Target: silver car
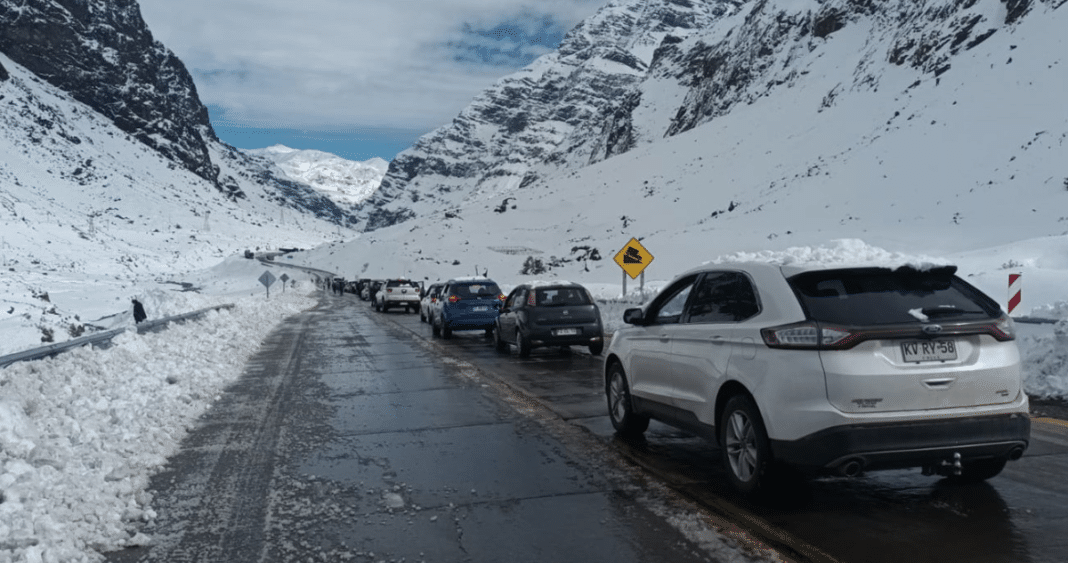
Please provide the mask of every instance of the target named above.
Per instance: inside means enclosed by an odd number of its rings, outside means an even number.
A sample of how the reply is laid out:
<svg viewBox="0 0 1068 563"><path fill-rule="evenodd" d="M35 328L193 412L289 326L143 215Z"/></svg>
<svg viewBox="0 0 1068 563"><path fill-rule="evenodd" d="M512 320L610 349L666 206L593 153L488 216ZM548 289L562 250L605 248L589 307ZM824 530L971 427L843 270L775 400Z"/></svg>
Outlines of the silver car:
<svg viewBox="0 0 1068 563"><path fill-rule="evenodd" d="M1009 460L1020 459L1030 440L1029 402L1023 390L1013 324L996 302L954 274L956 267L797 267L760 263L727 263L697 268L680 275L643 308L626 310L624 320L631 325L614 333L604 364L605 387L611 423L621 435L641 434L652 418L717 440L731 484L741 492L755 492L773 481L775 467L790 466L808 473L853 476L869 470L915 467L959 481L983 480L997 475Z"/></svg>

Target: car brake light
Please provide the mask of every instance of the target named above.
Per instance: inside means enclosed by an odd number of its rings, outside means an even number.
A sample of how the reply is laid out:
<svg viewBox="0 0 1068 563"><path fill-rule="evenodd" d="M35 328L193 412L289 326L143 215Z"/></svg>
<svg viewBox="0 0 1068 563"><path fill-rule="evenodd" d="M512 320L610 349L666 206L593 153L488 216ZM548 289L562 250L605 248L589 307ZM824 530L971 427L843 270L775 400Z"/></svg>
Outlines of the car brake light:
<svg viewBox="0 0 1068 563"><path fill-rule="evenodd" d="M815 349L823 347L838 348L843 348L851 346L857 335L849 331L828 327L821 327L816 323L806 322L761 329L761 334L766 345L773 348L802 349Z"/></svg>
<svg viewBox="0 0 1068 563"><path fill-rule="evenodd" d="M451 303L455 303L459 301L460 299L461 298L455 295L451 295L453 296L449 296L448 301Z"/></svg>
<svg viewBox="0 0 1068 563"><path fill-rule="evenodd" d="M387 289L387 291L386 289L387 293L392 293L393 289Z"/></svg>
<svg viewBox="0 0 1068 563"><path fill-rule="evenodd" d="M990 324L987 331L998 341L1010 341L1016 338L1015 322L1007 315L1003 315Z"/></svg>

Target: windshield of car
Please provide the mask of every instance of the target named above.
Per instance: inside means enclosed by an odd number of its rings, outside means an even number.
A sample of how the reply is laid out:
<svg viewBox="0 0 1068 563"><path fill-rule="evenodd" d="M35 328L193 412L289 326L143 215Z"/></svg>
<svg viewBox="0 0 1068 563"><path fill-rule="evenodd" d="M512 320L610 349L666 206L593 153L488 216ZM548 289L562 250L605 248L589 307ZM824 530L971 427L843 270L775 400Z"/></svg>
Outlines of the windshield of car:
<svg viewBox="0 0 1068 563"><path fill-rule="evenodd" d="M579 288L539 288L534 292L535 298L533 305L540 306L571 306L588 305L590 302L587 293L583 290Z"/></svg>
<svg viewBox="0 0 1068 563"><path fill-rule="evenodd" d="M814 320L850 326L891 324L928 321L937 322L970 321L1000 317L1000 306L983 293L952 273L952 269L940 268L924 271L912 269L860 268L856 269L816 271L799 274L788 279L809 317Z"/></svg>
<svg viewBox="0 0 1068 563"><path fill-rule="evenodd" d="M451 294L461 298L496 298L502 293L496 283L471 283L469 284L459 284L451 286Z"/></svg>

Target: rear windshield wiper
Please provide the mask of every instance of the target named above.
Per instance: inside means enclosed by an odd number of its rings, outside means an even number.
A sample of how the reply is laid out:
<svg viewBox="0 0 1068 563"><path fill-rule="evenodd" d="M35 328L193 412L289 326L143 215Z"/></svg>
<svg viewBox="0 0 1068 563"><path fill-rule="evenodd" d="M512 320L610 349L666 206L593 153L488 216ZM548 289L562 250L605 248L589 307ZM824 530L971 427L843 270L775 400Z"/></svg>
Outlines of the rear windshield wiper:
<svg viewBox="0 0 1068 563"><path fill-rule="evenodd" d="M968 310L962 309L956 306L948 305L942 305L944 306L930 307L924 307L921 311L924 315L931 316L954 316L968 314L981 314L985 312L977 310Z"/></svg>

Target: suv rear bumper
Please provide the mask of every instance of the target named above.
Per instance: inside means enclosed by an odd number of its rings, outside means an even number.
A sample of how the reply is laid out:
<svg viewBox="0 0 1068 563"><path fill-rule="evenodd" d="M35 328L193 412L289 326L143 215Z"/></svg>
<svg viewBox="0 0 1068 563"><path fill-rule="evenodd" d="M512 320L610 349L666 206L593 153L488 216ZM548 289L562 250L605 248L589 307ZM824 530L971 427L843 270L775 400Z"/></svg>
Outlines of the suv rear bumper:
<svg viewBox="0 0 1068 563"><path fill-rule="evenodd" d="M1030 443L1030 416L1020 413L933 420L839 426L826 429L793 441L771 441L771 447L775 458L790 465L810 469L836 471L858 462L861 470L888 469L932 466L953 458L958 452L962 459L1000 458L1018 459Z"/></svg>

